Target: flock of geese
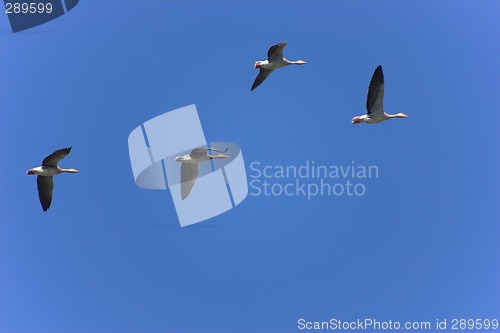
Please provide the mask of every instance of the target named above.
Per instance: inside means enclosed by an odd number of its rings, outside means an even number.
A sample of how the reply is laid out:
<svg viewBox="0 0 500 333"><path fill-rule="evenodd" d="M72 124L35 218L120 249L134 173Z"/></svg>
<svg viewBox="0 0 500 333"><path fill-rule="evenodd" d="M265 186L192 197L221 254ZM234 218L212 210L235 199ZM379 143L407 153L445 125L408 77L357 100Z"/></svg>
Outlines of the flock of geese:
<svg viewBox="0 0 500 333"><path fill-rule="evenodd" d="M71 147L56 150L44 159L41 166L30 169L26 172L29 175L37 175L37 182L39 198L43 211L47 211L50 207L52 201L53 183L53 176L62 173L78 173L78 170L71 168L68 169L62 168L58 165L59 161L67 156L71 152ZM363 123L370 124L379 123L392 118L405 118L409 117L405 113L389 114L383 110L384 86L384 75L380 64L375 70L372 76L369 86L366 104L367 113L360 116L355 116L352 120L353 124ZM229 156L224 154L227 150L220 150L213 148L195 148L188 154L176 157L175 162L181 162L181 200L186 199L193 187L198 174L198 164L216 158L228 158ZM274 70L290 65L303 65L308 63L303 60L290 61L283 56L283 50L287 45L286 41L272 46L268 51L268 59L255 62L254 69L259 69L259 73L256 78L251 88L251 92L265 81ZM222 153L217 155L211 155L208 151L216 151Z"/></svg>

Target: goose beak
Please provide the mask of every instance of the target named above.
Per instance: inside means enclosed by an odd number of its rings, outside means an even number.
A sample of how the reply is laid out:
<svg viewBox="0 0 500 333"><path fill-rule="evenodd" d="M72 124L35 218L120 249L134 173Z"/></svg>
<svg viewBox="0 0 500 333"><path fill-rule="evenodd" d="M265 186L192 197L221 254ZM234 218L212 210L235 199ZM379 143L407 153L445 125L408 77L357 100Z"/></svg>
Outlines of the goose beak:
<svg viewBox="0 0 500 333"><path fill-rule="evenodd" d="M34 175L35 173L33 169L31 169L27 171L26 174L30 175Z"/></svg>

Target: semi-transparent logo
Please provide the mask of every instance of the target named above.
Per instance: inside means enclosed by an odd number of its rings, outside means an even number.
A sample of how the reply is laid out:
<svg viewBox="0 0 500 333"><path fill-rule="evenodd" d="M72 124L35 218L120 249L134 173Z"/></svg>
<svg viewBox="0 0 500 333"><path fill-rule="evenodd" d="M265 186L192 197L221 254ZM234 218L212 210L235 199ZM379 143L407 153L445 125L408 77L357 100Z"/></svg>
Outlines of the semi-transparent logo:
<svg viewBox="0 0 500 333"><path fill-rule="evenodd" d="M140 188L149 189L170 190L181 227L200 222L223 213L241 203L248 194L248 186L244 161L240 147L234 143L226 142L213 142L207 143L195 105L191 105L165 113L147 121L133 130L129 135L128 144L131 166L135 182ZM189 179L183 179L183 171L185 177L187 167L189 172ZM189 155L193 156L196 163L195 170ZM181 157L188 155L184 160Z"/></svg>

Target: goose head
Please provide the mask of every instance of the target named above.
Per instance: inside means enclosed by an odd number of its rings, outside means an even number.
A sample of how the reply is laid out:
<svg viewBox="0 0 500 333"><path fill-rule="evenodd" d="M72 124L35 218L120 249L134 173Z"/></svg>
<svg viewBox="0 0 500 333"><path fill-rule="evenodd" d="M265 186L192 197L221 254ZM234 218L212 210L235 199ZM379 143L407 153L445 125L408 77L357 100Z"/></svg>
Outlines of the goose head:
<svg viewBox="0 0 500 333"><path fill-rule="evenodd" d="M357 116L353 118L352 119L352 123L355 124L361 123L364 122L364 118L361 116Z"/></svg>
<svg viewBox="0 0 500 333"><path fill-rule="evenodd" d="M191 156L189 154L185 154L187 155L177 156L175 159L176 162L182 162L186 161L191 160Z"/></svg>
<svg viewBox="0 0 500 333"><path fill-rule="evenodd" d="M255 69L257 69L263 67L261 66L265 64L269 62L265 61L257 61L256 63L255 61L254 68Z"/></svg>
<svg viewBox="0 0 500 333"><path fill-rule="evenodd" d="M43 170L41 166L39 166L28 170L26 173L26 174L31 175L38 175L43 173Z"/></svg>

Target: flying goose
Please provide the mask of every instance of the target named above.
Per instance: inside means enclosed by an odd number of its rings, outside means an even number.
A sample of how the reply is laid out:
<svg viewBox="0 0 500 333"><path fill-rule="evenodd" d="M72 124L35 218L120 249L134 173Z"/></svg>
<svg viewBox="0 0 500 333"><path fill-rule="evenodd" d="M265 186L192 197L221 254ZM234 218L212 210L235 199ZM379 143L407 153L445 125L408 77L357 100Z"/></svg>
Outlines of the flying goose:
<svg viewBox="0 0 500 333"><path fill-rule="evenodd" d="M405 113L389 114L383 111L384 85L384 78L381 64L375 70L372 77L369 87L366 104L367 114L359 116L357 116L352 119L353 124L363 123L372 124L379 123L386 120L393 118L406 118L408 117Z"/></svg>
<svg viewBox="0 0 500 333"><path fill-rule="evenodd" d="M254 69L261 69L253 84L250 91L252 91L256 88L276 69L289 65L302 65L308 63L302 60L290 61L283 57L283 49L287 46L288 42L283 42L275 45L271 47L268 51L268 60L258 61L254 63Z"/></svg>
<svg viewBox="0 0 500 333"><path fill-rule="evenodd" d="M59 149L48 156L42 161L42 165L28 170L26 173L29 175L38 175L37 179L38 193L40 202L44 211L47 211L51 205L53 188L53 176L63 172L74 173L78 173L79 171L73 168L65 169L58 166L58 162L69 154L72 148L68 146L68 148Z"/></svg>
<svg viewBox="0 0 500 333"><path fill-rule="evenodd" d="M229 156L224 154L228 149L222 150L224 151L213 148L195 148L188 154L181 156L176 157L174 161L182 162L181 167L181 200L183 200L188 196L192 189L196 180L198 173L198 164L211 159L218 158L228 158ZM207 153L210 151L216 151L222 153L217 155L211 155Z"/></svg>

